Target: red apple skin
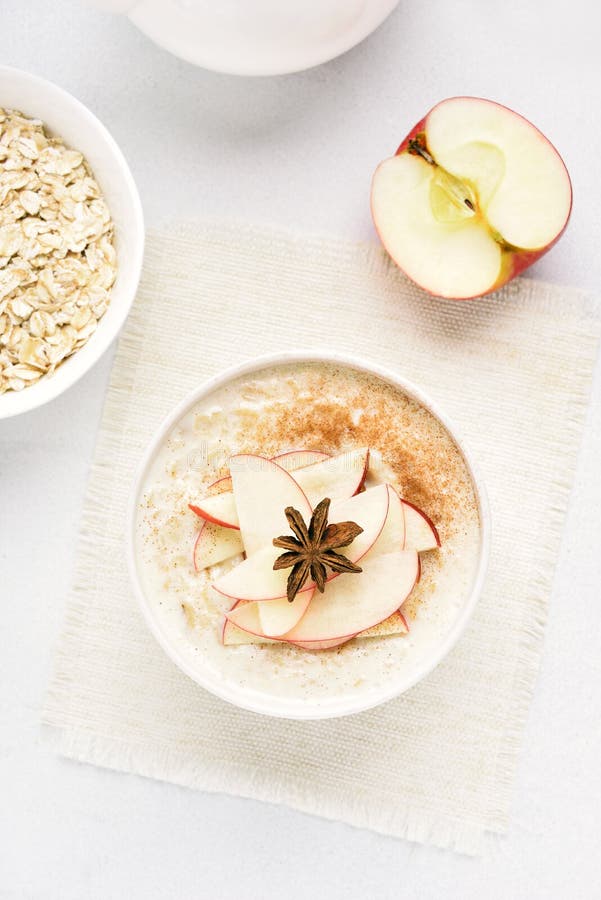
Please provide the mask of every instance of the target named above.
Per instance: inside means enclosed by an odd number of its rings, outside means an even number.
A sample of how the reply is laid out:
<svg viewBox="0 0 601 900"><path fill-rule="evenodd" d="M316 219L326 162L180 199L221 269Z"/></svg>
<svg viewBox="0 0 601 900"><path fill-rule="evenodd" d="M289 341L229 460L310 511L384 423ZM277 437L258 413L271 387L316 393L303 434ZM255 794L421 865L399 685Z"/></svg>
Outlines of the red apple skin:
<svg viewBox="0 0 601 900"><path fill-rule="evenodd" d="M206 496L215 496L232 490L232 481L231 476L227 475L220 478L216 481L210 484L207 488L207 492Z"/></svg>
<svg viewBox="0 0 601 900"><path fill-rule="evenodd" d="M447 98L441 103L456 99L475 99L501 107L516 115L537 131L555 152L561 161L570 185L570 208L566 220L562 229L551 243L538 250L518 250L504 254L504 262L500 276L488 291L468 297L457 298L441 297L445 299L462 301L478 299L496 291L533 264L550 250L562 236L570 220L573 203L573 192L572 183L566 166L557 149L547 137L526 118L505 105L483 98L477 98L459 95L451 98ZM440 103L434 106L413 128L400 144L394 155L398 155L407 150L410 141L426 130L428 116ZM376 231L385 248L385 245L374 218L372 208L372 216ZM441 296L432 293L427 287L416 282L421 288L432 296Z"/></svg>
<svg viewBox="0 0 601 900"><path fill-rule="evenodd" d="M188 504L189 509L196 514L199 518L217 525L235 530L239 530L239 527L223 521L207 514L197 506L193 504Z"/></svg>
<svg viewBox="0 0 601 900"><path fill-rule="evenodd" d="M196 557L197 549L201 536L202 532L206 525L206 521L201 527L197 535L193 545L192 555L192 559L194 570L198 573L200 570L197 565Z"/></svg>

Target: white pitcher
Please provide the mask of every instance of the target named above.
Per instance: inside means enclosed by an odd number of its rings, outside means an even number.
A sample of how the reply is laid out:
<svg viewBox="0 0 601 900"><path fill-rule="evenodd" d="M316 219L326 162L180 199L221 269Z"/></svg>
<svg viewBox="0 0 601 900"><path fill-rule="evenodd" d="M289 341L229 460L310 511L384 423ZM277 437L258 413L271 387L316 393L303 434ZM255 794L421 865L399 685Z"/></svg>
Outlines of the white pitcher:
<svg viewBox="0 0 601 900"><path fill-rule="evenodd" d="M183 59L212 70L242 75L268 75L288 73L311 67L336 57L364 39L392 12L400 0L91 0L95 5L112 11L125 13L152 40Z"/></svg>

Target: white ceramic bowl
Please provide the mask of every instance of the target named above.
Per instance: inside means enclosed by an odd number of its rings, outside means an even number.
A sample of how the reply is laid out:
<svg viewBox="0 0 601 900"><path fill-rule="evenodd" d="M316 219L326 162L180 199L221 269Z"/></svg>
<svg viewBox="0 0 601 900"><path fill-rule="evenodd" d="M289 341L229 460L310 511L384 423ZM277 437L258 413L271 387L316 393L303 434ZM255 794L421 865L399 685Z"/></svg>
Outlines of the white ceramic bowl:
<svg viewBox="0 0 601 900"><path fill-rule="evenodd" d="M165 652L177 666L201 686L219 697L238 706L258 713L293 719L314 719L336 717L363 711L402 694L431 672L452 648L466 627L482 590L488 561L490 540L490 513L485 489L465 445L455 428L433 402L416 386L395 374L374 364L339 354L315 354L299 352L265 356L231 369L205 383L185 398L163 422L146 451L134 480L129 502L126 529L126 547L128 566L134 591L148 626ZM139 575L134 541L138 502L147 473L169 432L191 408L213 392L241 376L253 374L263 369L296 362L331 362L374 375L399 388L434 415L450 435L462 453L474 486L480 518L480 541L478 565L469 596L444 638L431 646L428 655L416 658L411 668L367 693L355 696L346 696L327 703L268 695L220 677L195 656L194 665L183 655L174 639L163 626L145 595Z"/></svg>
<svg viewBox="0 0 601 900"><path fill-rule="evenodd" d="M27 115L41 119L51 132L62 138L66 144L82 152L90 165L109 207L114 223L118 270L109 306L97 329L85 346L62 364L51 377L43 377L37 382L19 392L10 392L0 395L0 419L31 410L53 399L75 383L106 351L122 327L135 297L141 270L144 245L144 223L139 195L126 161L112 136L96 117L81 103L59 87L41 78L13 68L0 67L0 107L18 109Z"/></svg>

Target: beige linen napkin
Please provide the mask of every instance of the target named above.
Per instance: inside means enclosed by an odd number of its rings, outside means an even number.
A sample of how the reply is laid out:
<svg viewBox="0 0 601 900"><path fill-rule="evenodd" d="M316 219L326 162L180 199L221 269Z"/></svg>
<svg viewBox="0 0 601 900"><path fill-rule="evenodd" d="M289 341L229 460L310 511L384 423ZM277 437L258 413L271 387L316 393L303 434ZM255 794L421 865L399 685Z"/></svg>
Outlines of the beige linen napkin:
<svg viewBox="0 0 601 900"><path fill-rule="evenodd" d="M459 303L431 299L405 280L379 248L325 239L299 239L280 232L241 226L205 225L150 235L142 287L117 352L88 488L74 584L44 716L46 732L59 752L74 758L202 789L259 798L389 834L477 853L485 833L506 831L517 756L540 656L547 605L599 337L599 318L592 303L576 292L521 278L490 299ZM448 658L424 681L398 700L352 718L313 722L272 720L239 710L201 690L168 660L147 630L130 592L123 551L125 505L134 469L154 430L172 406L201 381L233 364L262 353L293 348L339 350L377 361L421 385L455 420L479 462L490 493L494 530L491 564L485 592L468 629Z"/></svg>

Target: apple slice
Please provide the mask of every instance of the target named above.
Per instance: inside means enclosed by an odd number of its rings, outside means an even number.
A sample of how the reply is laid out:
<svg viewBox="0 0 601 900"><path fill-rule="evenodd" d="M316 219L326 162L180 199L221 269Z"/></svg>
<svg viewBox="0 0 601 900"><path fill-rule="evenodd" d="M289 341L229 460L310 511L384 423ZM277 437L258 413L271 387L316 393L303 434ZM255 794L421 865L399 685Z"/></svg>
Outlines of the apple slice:
<svg viewBox="0 0 601 900"><path fill-rule="evenodd" d="M401 498L395 489L390 485L386 485L389 500L387 516L383 527L377 539L369 551L368 556L379 555L404 549L405 541L405 520ZM370 488L366 493L375 488Z"/></svg>
<svg viewBox="0 0 601 900"><path fill-rule="evenodd" d="M295 641L295 642L288 641L286 642L301 649L312 651L319 651L328 649L332 649L346 643L351 640L355 636L348 636L350 637L338 638L326 641L304 642Z"/></svg>
<svg viewBox="0 0 601 900"><path fill-rule="evenodd" d="M254 631L246 631L229 619L225 618L221 634L221 641L224 646L233 646L253 644L278 644L286 643L303 649L314 650L328 649L346 642L352 638L337 639L333 641L321 642L292 643L281 639L267 637ZM254 611L246 618L245 623L254 628L260 628L259 617L259 604L247 604L254 607Z"/></svg>
<svg viewBox="0 0 601 900"><path fill-rule="evenodd" d="M329 497L332 501L343 500L353 497L359 491L363 484L367 473L369 462L369 448L360 448L332 456L327 459L299 469L294 472L294 477L308 498L313 508L325 497Z"/></svg>
<svg viewBox="0 0 601 900"><path fill-rule="evenodd" d="M246 628L243 628L228 618L227 613L224 617L221 633L221 642L225 645L232 645L262 643L277 643L277 640L268 638L263 635L259 619L258 604L246 604L242 601L237 601L229 612L231 615L236 609L240 610L238 614ZM240 616L240 612L244 606L248 609L244 616Z"/></svg>
<svg viewBox="0 0 601 900"><path fill-rule="evenodd" d="M403 634L408 634L410 630L407 620L399 608L392 616L397 617L398 621L398 631L394 633ZM416 579L416 584L419 579L419 571L421 571L421 564L420 564L418 573L418 577ZM419 564L419 557L418 562Z"/></svg>
<svg viewBox="0 0 601 900"><path fill-rule="evenodd" d="M208 509L204 510L194 505L190 505L191 510L204 519L204 523L212 526L208 529L202 526L195 543L193 554L194 565L197 571L222 561L244 551L238 526L229 521L226 525L223 520L230 517L230 504L235 509L235 504L233 500L231 475L219 479L208 487L209 496L202 502L208 502ZM272 459L288 471L329 458L327 454L320 451L295 450L276 455ZM229 500L214 501L210 498L229 493ZM206 516L211 515L211 520Z"/></svg>
<svg viewBox="0 0 601 900"><path fill-rule="evenodd" d="M288 603L287 599L283 598L283 603L278 600L266 602L250 602L238 601L231 610L225 613L226 620L247 632L256 636L276 639L284 633L280 629L286 626L288 622L293 621L296 625L305 612L311 601L314 592L313 588L297 595L292 603ZM280 634L267 633L263 627L261 606L273 607L274 605L278 608L266 617L267 625Z"/></svg>
<svg viewBox="0 0 601 900"><path fill-rule="evenodd" d="M282 597L278 599L258 603L259 621L262 633L268 637L281 637L293 628L300 621L311 601L314 590L305 590L298 593L292 602L288 601L287 597Z"/></svg>
<svg viewBox="0 0 601 900"><path fill-rule="evenodd" d="M298 593L293 602L289 603L286 597L266 602L238 602L226 615L226 619L234 625L258 637L264 637L278 639L297 624L304 614L312 599L314 588Z"/></svg>
<svg viewBox="0 0 601 900"><path fill-rule="evenodd" d="M437 529L427 515L420 509L403 498L402 503L405 523L405 537L404 548L415 550L419 552L430 550L442 546Z"/></svg>
<svg viewBox="0 0 601 900"><path fill-rule="evenodd" d="M394 155L380 164L373 177L371 199L373 219L382 242L394 261L410 278L432 294L455 299L472 298L499 288L546 252L561 235L568 222L572 201L570 177L557 151L544 135L522 116L495 102L473 97L455 97L440 102L412 130Z"/></svg>
<svg viewBox="0 0 601 900"><path fill-rule="evenodd" d="M247 604L254 607L254 612L251 612L253 632L245 631L225 617L222 631L222 643L229 645L248 644L255 644L292 643L304 649L325 649L351 640L353 636L350 636L325 642L318 641L296 642L291 642L284 639L272 639L256 632L260 627L259 613L261 608L259 603ZM391 616L374 626L357 634L354 637L360 640L384 636L401 636L409 633L409 628L407 620L400 610L396 610Z"/></svg>
<svg viewBox="0 0 601 900"><path fill-rule="evenodd" d="M230 471L232 479L233 493L238 516L240 530L245 552L250 556L261 548L271 545L274 537L290 530L284 511L287 506L294 506L306 520L310 518L312 509L306 495L290 473L276 463L264 457L252 454L240 454L230 458Z"/></svg>
<svg viewBox="0 0 601 900"><path fill-rule="evenodd" d="M293 642L322 641L351 636L367 629L386 619L402 605L414 586L418 572L418 556L416 551L406 551L402 550L364 560L362 566L362 573L339 576L328 583L323 594L315 593L307 611L296 626L286 634L286 640Z"/></svg>
<svg viewBox="0 0 601 900"><path fill-rule="evenodd" d="M190 510L203 519L225 528L239 530L238 518L232 491L224 491L224 492L205 497L196 504L188 504Z"/></svg>
<svg viewBox="0 0 601 900"><path fill-rule="evenodd" d="M257 601L272 601L285 597L289 570L274 570L273 565L276 559L284 551L271 545L266 544L235 567L213 581L212 588L224 596L234 600L242 600L246 602ZM289 531L287 522L286 527L273 533L272 537Z"/></svg>
<svg viewBox="0 0 601 900"><path fill-rule="evenodd" d="M280 639L270 638L262 632L260 618L261 611L274 603L266 604L252 603L248 604L240 603L235 607L238 611L238 621L242 622L245 628L238 624L234 620L236 616L235 610L231 610L233 618L225 618L221 636L222 644L227 645L232 645L264 643L270 644L277 643L293 643ZM309 650L320 650L329 649L342 644L352 639L352 637L347 637L330 641L294 642L294 646ZM246 607L244 614L241 610Z"/></svg>
<svg viewBox="0 0 601 900"><path fill-rule="evenodd" d="M271 602L285 596L287 580L290 570L285 569L273 570L273 564L282 551L271 544L273 537L290 532L289 526L286 520L283 529L272 529L269 538L261 548L213 583L213 587L217 592L233 599ZM330 507L329 522L355 521L363 530L348 547L338 549L353 562L357 562L367 553L377 540L386 522L389 502L388 486L383 484L369 489L346 500L333 502ZM310 589L314 583L308 581L299 595ZM339 576L332 572L328 581Z"/></svg>
<svg viewBox="0 0 601 900"><path fill-rule="evenodd" d="M313 464L330 458L330 454L321 451L307 450L302 449L286 451L276 455L271 459L291 473L292 472Z"/></svg>
<svg viewBox="0 0 601 900"><path fill-rule="evenodd" d="M307 496L313 507L327 495L332 500L352 497L362 486L368 468L369 451L366 447L329 457L325 454L319 454L322 458L318 461L294 470L294 478ZM239 528L239 522L234 495L228 491L206 497L194 504L189 504L189 508L196 514L205 519L229 528ZM300 454L311 454L315 455L319 451L294 451L282 455L283 467L288 471L294 468L293 464L301 458Z"/></svg>
<svg viewBox="0 0 601 900"><path fill-rule="evenodd" d="M274 644L279 642L251 632L248 632L240 628L225 617L221 633L221 643L225 646L235 646L253 644Z"/></svg>
<svg viewBox="0 0 601 900"><path fill-rule="evenodd" d="M239 530L226 528L208 521L204 521L196 538L193 551L193 561L194 567L197 572L203 569L221 562L235 555L244 552Z"/></svg>
<svg viewBox="0 0 601 900"><path fill-rule="evenodd" d="M302 449L285 451L270 458L288 471L294 471L294 470L329 458L330 454L321 451L305 450ZM232 491L232 481L230 475L221 478L211 484L207 489L207 494L213 496Z"/></svg>

